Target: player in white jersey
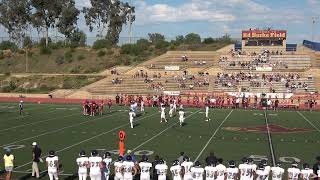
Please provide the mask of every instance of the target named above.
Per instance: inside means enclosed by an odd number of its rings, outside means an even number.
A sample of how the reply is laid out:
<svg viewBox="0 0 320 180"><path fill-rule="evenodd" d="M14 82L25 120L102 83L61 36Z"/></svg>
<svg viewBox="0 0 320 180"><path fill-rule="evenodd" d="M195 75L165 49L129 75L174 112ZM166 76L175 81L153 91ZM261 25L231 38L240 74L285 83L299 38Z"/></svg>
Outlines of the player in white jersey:
<svg viewBox="0 0 320 180"><path fill-rule="evenodd" d="M175 113L177 109L176 99L173 99L173 109Z"/></svg>
<svg viewBox="0 0 320 180"><path fill-rule="evenodd" d="M303 169L301 171L301 178L304 180L308 180L312 179L317 178L317 177L316 173L315 175L312 168L311 170L309 164L305 163L304 165L303 163Z"/></svg>
<svg viewBox="0 0 320 180"><path fill-rule="evenodd" d="M216 180L224 180L225 178L226 168L223 164L223 159L221 158L218 159L218 164L216 166L217 173Z"/></svg>
<svg viewBox="0 0 320 180"><path fill-rule="evenodd" d="M229 166L226 170L226 175L225 179L228 180L235 180L237 179L239 174L239 170L236 166L234 161L232 160L233 161L229 161Z"/></svg>
<svg viewBox="0 0 320 180"><path fill-rule="evenodd" d="M184 118L185 120L184 116L185 112L184 112L183 108L180 108L179 113L179 120L180 126L182 126L184 122Z"/></svg>
<svg viewBox="0 0 320 180"><path fill-rule="evenodd" d="M133 161L132 162L132 158L131 155L127 155L126 158L126 159L123 163L123 179L126 180L132 180L135 175L137 174L137 170Z"/></svg>
<svg viewBox="0 0 320 180"><path fill-rule="evenodd" d="M152 165L149 161L148 157L145 155L143 155L142 158L141 163L140 161L139 166L141 171L140 176L140 180L150 180L150 171L152 167Z"/></svg>
<svg viewBox="0 0 320 180"><path fill-rule="evenodd" d="M158 180L166 180L166 176L168 168L168 167L165 163L163 159L160 159L159 162L155 167L158 177Z"/></svg>
<svg viewBox="0 0 320 180"><path fill-rule="evenodd" d="M144 112L144 103L143 99L141 99L140 106L140 111L143 112Z"/></svg>
<svg viewBox="0 0 320 180"><path fill-rule="evenodd" d="M267 178L269 174L268 171L265 170L265 167L261 162L258 166L258 170L256 172L256 180L268 180Z"/></svg>
<svg viewBox="0 0 320 180"><path fill-rule="evenodd" d="M300 172L301 172L299 168L298 167L298 163L296 162L294 162L290 165L293 167L289 168L288 167L287 173L288 171L288 180L298 180L299 178Z"/></svg>
<svg viewBox="0 0 320 180"><path fill-rule="evenodd" d="M190 161L189 157L185 156L183 159L183 162L181 163L182 169L182 171L184 175L184 180L192 180L193 178L192 179L191 169L193 165L193 162Z"/></svg>
<svg viewBox="0 0 320 180"><path fill-rule="evenodd" d="M59 178L58 179L59 167L59 163L58 156L56 156L54 151L50 150L52 151L49 151L49 154L47 158L46 159L46 164L48 171L48 175L50 180L54 180L52 179L58 180Z"/></svg>
<svg viewBox="0 0 320 180"><path fill-rule="evenodd" d="M169 117L172 118L173 117L173 113L174 109L173 110L173 105L174 104L170 103L169 108Z"/></svg>
<svg viewBox="0 0 320 180"><path fill-rule="evenodd" d="M22 115L23 113L23 103L22 99L19 103L19 114Z"/></svg>
<svg viewBox="0 0 320 180"><path fill-rule="evenodd" d="M282 180L282 177L284 173L284 169L281 167L281 163L279 162L277 162L276 165L276 167L272 167L271 170L272 180Z"/></svg>
<svg viewBox="0 0 320 180"><path fill-rule="evenodd" d="M102 159L99 155L97 150L93 150L91 153L91 157L89 157L89 161L90 173L89 172L90 178L92 180L101 180L101 177Z"/></svg>
<svg viewBox="0 0 320 180"><path fill-rule="evenodd" d="M211 119L209 117L209 106L207 103L205 106L205 112L206 120L204 121L210 121Z"/></svg>
<svg viewBox="0 0 320 180"><path fill-rule="evenodd" d="M249 165L249 162L247 158L243 158L242 161L243 163L239 165L240 176L240 180L251 180L254 175L253 167L254 168L252 165Z"/></svg>
<svg viewBox="0 0 320 180"><path fill-rule="evenodd" d="M103 164L102 173L103 173L102 176L104 180L108 180L109 178L111 167L112 160L111 155L109 152L106 152L104 155L102 163Z"/></svg>
<svg viewBox="0 0 320 180"><path fill-rule="evenodd" d="M191 168L191 172L193 180L203 180L204 168L202 168L200 163L201 162L197 161L195 162L195 166Z"/></svg>
<svg viewBox="0 0 320 180"><path fill-rule="evenodd" d="M179 160L174 160L173 165L170 169L170 170L172 174L173 180L182 180L182 168L179 164Z"/></svg>
<svg viewBox="0 0 320 180"><path fill-rule="evenodd" d="M167 122L167 120L165 116L165 108L163 104L161 106L161 118L160 123L164 122L162 121Z"/></svg>
<svg viewBox="0 0 320 180"><path fill-rule="evenodd" d="M129 117L130 127L133 128L134 128L133 124L134 118L135 114L134 116L135 113L130 109L129 113Z"/></svg>
<svg viewBox="0 0 320 180"><path fill-rule="evenodd" d="M264 160L261 160L261 163L264 167L265 172L266 170L267 178L265 179L269 179L269 175L270 175L271 168L268 164L266 159L262 159Z"/></svg>
<svg viewBox="0 0 320 180"><path fill-rule="evenodd" d="M214 163L213 162L209 162L211 163L209 164L205 167L205 174L206 180L215 180L217 170Z"/></svg>
<svg viewBox="0 0 320 180"><path fill-rule="evenodd" d="M114 180L123 180L123 176L122 172L123 166L123 157L121 156L119 156L118 159L114 164L114 171L115 177L114 175Z"/></svg>
<svg viewBox="0 0 320 180"><path fill-rule="evenodd" d="M88 171L87 173L88 167L87 169L89 162L88 156L87 158L86 155L85 151L81 150L79 154L79 158L76 159L76 162L78 166L78 172L79 180L86 180L87 178L87 177Z"/></svg>

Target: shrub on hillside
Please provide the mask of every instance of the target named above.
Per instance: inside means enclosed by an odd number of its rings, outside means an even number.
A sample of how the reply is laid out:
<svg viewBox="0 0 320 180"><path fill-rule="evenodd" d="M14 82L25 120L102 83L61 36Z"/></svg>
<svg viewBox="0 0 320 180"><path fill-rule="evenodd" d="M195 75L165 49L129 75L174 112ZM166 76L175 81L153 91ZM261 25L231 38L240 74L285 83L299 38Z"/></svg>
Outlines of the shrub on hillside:
<svg viewBox="0 0 320 180"><path fill-rule="evenodd" d="M193 33L191 33L185 36L185 43L188 44L199 44L201 43L201 39L200 35Z"/></svg>
<svg viewBox="0 0 320 180"><path fill-rule="evenodd" d="M5 58L4 54L2 50L0 50L0 59L4 59Z"/></svg>
<svg viewBox="0 0 320 180"><path fill-rule="evenodd" d="M159 41L155 44L155 48L158 49L163 49L167 48L170 44L169 42L165 41Z"/></svg>
<svg viewBox="0 0 320 180"><path fill-rule="evenodd" d="M42 47L46 47L46 37L45 39L44 37L40 39L39 46ZM49 46L52 42L51 38L49 36L48 40L48 44Z"/></svg>
<svg viewBox="0 0 320 180"><path fill-rule="evenodd" d="M84 60L85 58L86 57L82 54L81 54L77 56L77 60L80 61Z"/></svg>
<svg viewBox="0 0 320 180"><path fill-rule="evenodd" d="M203 42L205 44L211 44L215 42L215 40L213 38L209 37L210 38L205 38Z"/></svg>
<svg viewBox="0 0 320 180"><path fill-rule="evenodd" d="M52 49L58 49L66 47L65 46L65 45L64 41L56 41L58 42L54 43L53 42L49 44L49 47Z"/></svg>
<svg viewBox="0 0 320 180"><path fill-rule="evenodd" d="M64 62L64 57L60 55L57 57L56 56L55 63L58 65L62 65Z"/></svg>
<svg viewBox="0 0 320 180"><path fill-rule="evenodd" d="M71 35L71 36L67 38L68 46L72 48L81 47L85 47L86 45L86 38L87 40L86 34L82 31L81 31L78 29L74 31Z"/></svg>
<svg viewBox="0 0 320 180"><path fill-rule="evenodd" d="M100 50L97 54L98 57L102 57L106 55L106 52L102 50Z"/></svg>
<svg viewBox="0 0 320 180"><path fill-rule="evenodd" d="M64 57L67 63L71 63L73 60L73 55L71 51L67 51L66 53L65 51Z"/></svg>
<svg viewBox="0 0 320 180"><path fill-rule="evenodd" d="M52 53L50 48L48 47L40 47L40 54L49 55Z"/></svg>
<svg viewBox="0 0 320 180"><path fill-rule="evenodd" d="M150 44L150 42L146 39L139 39L136 43L136 44L140 49L147 50L149 48Z"/></svg>
<svg viewBox="0 0 320 180"><path fill-rule="evenodd" d="M23 47L28 49L32 48L33 44L32 39L31 40L30 36L26 36L23 40Z"/></svg>
<svg viewBox="0 0 320 180"><path fill-rule="evenodd" d="M125 44L121 46L121 50L120 52L121 54L136 55L140 55L143 51L143 49L135 44Z"/></svg>
<svg viewBox="0 0 320 180"><path fill-rule="evenodd" d="M8 41L2 41L0 44L0 50L11 50L12 52L16 52L18 48L16 44L12 42Z"/></svg>
<svg viewBox="0 0 320 180"><path fill-rule="evenodd" d="M114 53L115 52L111 49L109 49L108 51L107 49L106 55L113 55Z"/></svg>
<svg viewBox="0 0 320 180"><path fill-rule="evenodd" d="M100 40L96 40L94 43L92 47L93 49L97 50L101 49L106 48L108 49L112 47L112 44L110 43L111 42L105 39L98 39Z"/></svg>

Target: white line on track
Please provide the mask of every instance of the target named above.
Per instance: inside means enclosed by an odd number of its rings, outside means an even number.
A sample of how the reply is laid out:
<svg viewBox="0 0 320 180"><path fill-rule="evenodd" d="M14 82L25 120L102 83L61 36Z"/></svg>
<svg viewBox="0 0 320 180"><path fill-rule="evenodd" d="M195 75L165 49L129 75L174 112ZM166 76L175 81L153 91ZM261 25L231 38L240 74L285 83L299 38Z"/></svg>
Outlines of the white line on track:
<svg viewBox="0 0 320 180"><path fill-rule="evenodd" d="M128 126L129 124L130 123L126 123L122 125L121 125L110 130L105 132L103 132L97 135L92 137L79 142L66 147L62 149L55 151L58 153L64 151L81 144L86 142L91 141L91 140L104 135L112 132L121 128L125 126ZM158 112L154 113L150 115L137 120L138 121L134 121L137 122L147 118L151 117L159 113L156 113ZM14 168L17 169L23 167L32 163L32 161L27 163L26 163L17 167L18 168ZM44 157L40 157L43 158L47 156L42 156Z"/></svg>
<svg viewBox="0 0 320 180"><path fill-rule="evenodd" d="M210 143L213 138L220 129L221 127L225 122L234 110L232 109L222 122L220 124L214 132L210 138L200 152L194 161L197 161L200 157L204 151Z"/></svg>
<svg viewBox="0 0 320 180"><path fill-rule="evenodd" d="M132 151L134 151L141 147L145 144L149 142L160 135L164 132L171 128L179 123L179 121L177 122L172 124L168 127L160 132L149 139L145 141L133 149ZM194 112L185 118L186 119L194 115L200 111L199 109L198 111Z"/></svg>
<svg viewBox="0 0 320 180"><path fill-rule="evenodd" d="M1 146L0 147L4 147L10 145L21 142L32 139L43 136L49 134L55 133L66 129L78 126L84 124L99 120L114 115L112 114L108 116L103 116L99 118L93 119L88 120L80 123L75 124L61 128L51 131L46 132L38 135L26 138L12 142Z"/></svg>
<svg viewBox="0 0 320 180"><path fill-rule="evenodd" d="M320 133L320 129L316 126L307 118L301 113L298 111L296 111L300 116L312 126Z"/></svg>

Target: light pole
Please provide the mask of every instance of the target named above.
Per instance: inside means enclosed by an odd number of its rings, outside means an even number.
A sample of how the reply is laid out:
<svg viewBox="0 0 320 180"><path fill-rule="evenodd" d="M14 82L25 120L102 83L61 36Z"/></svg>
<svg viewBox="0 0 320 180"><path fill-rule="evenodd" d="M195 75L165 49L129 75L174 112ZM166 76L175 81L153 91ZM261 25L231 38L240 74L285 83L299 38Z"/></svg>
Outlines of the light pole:
<svg viewBox="0 0 320 180"><path fill-rule="evenodd" d="M312 38L311 36L313 42L314 40L314 36L315 34L314 35L315 31L314 33L315 29L315 24L316 24L318 19L320 18L318 17L312 17Z"/></svg>
<svg viewBox="0 0 320 180"><path fill-rule="evenodd" d="M128 31L129 35L129 44L133 43L132 42L132 8L129 8L129 33ZM132 4L132 0L130 0L130 5L129 3L130 7Z"/></svg>

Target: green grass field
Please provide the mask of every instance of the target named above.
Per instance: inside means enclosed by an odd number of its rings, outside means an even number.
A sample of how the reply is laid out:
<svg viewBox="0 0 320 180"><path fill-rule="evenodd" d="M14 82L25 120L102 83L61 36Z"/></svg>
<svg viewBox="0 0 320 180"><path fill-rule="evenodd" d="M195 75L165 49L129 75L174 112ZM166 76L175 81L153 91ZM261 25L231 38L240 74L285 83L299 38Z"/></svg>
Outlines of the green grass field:
<svg viewBox="0 0 320 180"><path fill-rule="evenodd" d="M222 157L227 165L228 160L236 160L237 164L243 156L252 156L257 160L262 157L267 158L271 166L273 161L283 161L285 168L295 159L312 164L319 152L316 148L320 146L320 130L319 112L273 111L268 111L248 110L210 109L211 122L205 122L203 109L186 108L186 124L182 128L178 124L178 117L171 118L167 123L159 123L160 114L156 108L146 108L146 113L136 119L136 128L130 129L128 122L128 114L126 107L114 107L113 112L100 116L90 117L81 115L81 105L43 104L25 104L25 114L22 118L18 113L17 104L0 103L0 148L11 147L16 158L16 166L13 178L28 179L31 168L31 144L34 140L39 143L45 157L49 150L56 150L62 165L61 179L75 179L71 175L77 172L75 161L80 150L84 149L88 153L93 149L98 149L101 155L106 151L114 151L118 149L118 132L123 129L126 133L126 139L125 144L126 150L130 149L139 154L148 153L151 161L156 154L164 158L170 167L172 161L178 157L180 151L184 151L192 160L200 160L204 166L204 160L210 151L214 151L217 157ZM266 121L269 127L270 141L266 129ZM41 170L45 172L45 166L41 163ZM44 172L42 179L48 179ZM113 159L117 157L114 153ZM4 169L3 164L0 169Z"/></svg>

